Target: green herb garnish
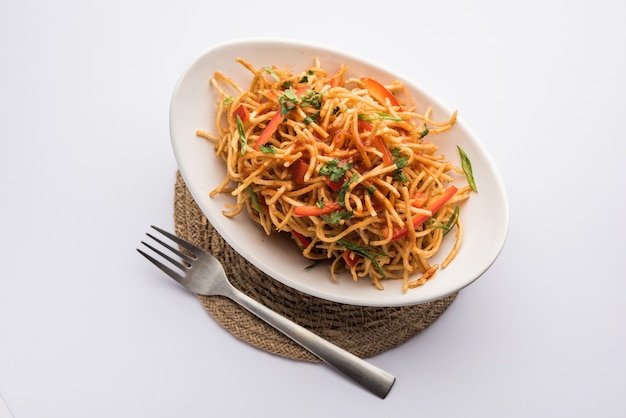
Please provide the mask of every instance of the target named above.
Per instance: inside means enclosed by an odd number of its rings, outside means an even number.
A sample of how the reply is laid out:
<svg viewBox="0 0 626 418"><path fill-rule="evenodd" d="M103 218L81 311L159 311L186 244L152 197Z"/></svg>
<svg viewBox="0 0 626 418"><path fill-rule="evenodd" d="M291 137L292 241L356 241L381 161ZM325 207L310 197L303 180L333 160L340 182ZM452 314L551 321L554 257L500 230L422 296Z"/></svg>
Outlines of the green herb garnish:
<svg viewBox="0 0 626 418"><path fill-rule="evenodd" d="M246 189L249 195L252 202L254 208L259 214L263 214L263 210L261 206L258 201L256 194L253 190L251 186L248 186Z"/></svg>
<svg viewBox="0 0 626 418"><path fill-rule="evenodd" d="M281 115L286 115L292 110L296 107L299 102L299 100L293 89L287 89L284 93L279 99L279 103L281 107Z"/></svg>
<svg viewBox="0 0 626 418"><path fill-rule="evenodd" d="M325 175L330 176L330 181L336 182L341 180L341 179L349 169L353 167L353 163L349 163L339 166L340 160L335 158L325 163L321 168L319 172L321 175Z"/></svg>
<svg viewBox="0 0 626 418"><path fill-rule="evenodd" d="M459 146L457 146L460 155L462 168L466 176L468 183L472 189L476 192L478 192L476 184L474 179L471 162L469 158L463 149Z"/></svg>
<svg viewBox="0 0 626 418"><path fill-rule="evenodd" d="M350 241L343 239L339 239L337 242L345 248L364 258L368 259L372 262L383 277L386 278L386 275L382 267L376 258L377 257L386 257L388 255L374 248L370 247L363 247L356 244Z"/></svg>
<svg viewBox="0 0 626 418"><path fill-rule="evenodd" d="M303 122L307 125L315 121L319 118L320 114L320 112L316 112L316 113L306 116L303 120Z"/></svg>
<svg viewBox="0 0 626 418"><path fill-rule="evenodd" d="M350 219L353 215L353 211L336 211L326 215L321 215L321 217L325 222L334 226L338 226L341 220L345 220Z"/></svg>
<svg viewBox="0 0 626 418"><path fill-rule="evenodd" d="M245 135L245 129L242 121L239 115L237 113L236 118L236 122L238 131L240 138L240 142L241 148L240 150L242 156L246 153L247 145L247 141Z"/></svg>
<svg viewBox="0 0 626 418"><path fill-rule="evenodd" d="M230 97L226 97L223 101L223 106L226 106L232 103L235 99L234 97L228 96Z"/></svg>
<svg viewBox="0 0 626 418"><path fill-rule="evenodd" d="M385 120L400 121L398 122L404 121L402 118L391 115L385 112L377 112L375 113L379 116L377 117L361 114L358 115L358 119L368 121Z"/></svg>
<svg viewBox="0 0 626 418"><path fill-rule="evenodd" d="M395 163L397 168L393 174L395 180L399 181L403 184L409 182L405 175L402 169L408 164L408 156L400 155L400 148L393 148L391 151Z"/></svg>
<svg viewBox="0 0 626 418"><path fill-rule="evenodd" d="M421 139L425 137L429 132L429 130L425 123L424 125L424 129L421 133L419 137L419 139Z"/></svg>
<svg viewBox="0 0 626 418"><path fill-rule="evenodd" d="M344 182L341 187L338 193L338 202L340 205L345 207L345 197L346 193L350 190L350 184L358 181L358 173L355 172L352 177Z"/></svg>
<svg viewBox="0 0 626 418"><path fill-rule="evenodd" d="M272 154L276 154L276 149L273 145L269 144L264 144L259 146L259 150L263 152L263 153Z"/></svg>
<svg viewBox="0 0 626 418"><path fill-rule="evenodd" d="M322 105L322 93L316 91L312 89L308 89L305 95L301 99L301 106L311 106L316 109L320 109Z"/></svg>
<svg viewBox="0 0 626 418"><path fill-rule="evenodd" d="M429 225L434 228L438 228L443 230L443 236L445 237L453 228L456 225L460 211L460 207L456 206L452 214L446 223L447 224L443 224L439 222L434 218L428 218L431 220ZM434 224L437 223L437 225Z"/></svg>
<svg viewBox="0 0 626 418"><path fill-rule="evenodd" d="M274 69L268 66L262 68L267 73L271 75L275 80L276 81L280 81L280 77L278 75L274 70Z"/></svg>

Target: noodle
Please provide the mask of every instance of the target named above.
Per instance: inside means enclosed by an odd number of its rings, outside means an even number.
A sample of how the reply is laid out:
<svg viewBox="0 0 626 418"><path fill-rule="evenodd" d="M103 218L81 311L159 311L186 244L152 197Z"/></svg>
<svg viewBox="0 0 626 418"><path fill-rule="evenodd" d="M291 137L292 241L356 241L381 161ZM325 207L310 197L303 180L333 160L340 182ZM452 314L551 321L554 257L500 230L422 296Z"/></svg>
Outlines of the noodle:
<svg viewBox="0 0 626 418"><path fill-rule="evenodd" d="M229 193L236 197L236 204L223 211L224 216L235 216L245 209L253 220L261 225L267 234L284 231L290 233L305 257L315 260L330 259L330 276L336 281L343 266L355 280L368 275L373 285L382 290L384 278L403 280L403 291L419 286L433 278L438 270L451 263L460 247L463 230L457 206L469 198L470 188L453 186L453 179L462 171L437 152L439 147L425 139L452 128L456 121L456 111L445 121L433 120L431 108L419 113L405 86L399 80L385 86L369 78L348 78L348 66L343 65L331 77L317 59L306 71L296 74L274 67L256 68L240 57L238 61L253 75L249 88L245 89L223 73L216 72L209 83L218 93L215 134L198 130L198 135L214 143L216 154L226 162L225 180L210 194ZM432 265L427 261L439 251L445 235L456 226L453 248L440 265Z"/></svg>

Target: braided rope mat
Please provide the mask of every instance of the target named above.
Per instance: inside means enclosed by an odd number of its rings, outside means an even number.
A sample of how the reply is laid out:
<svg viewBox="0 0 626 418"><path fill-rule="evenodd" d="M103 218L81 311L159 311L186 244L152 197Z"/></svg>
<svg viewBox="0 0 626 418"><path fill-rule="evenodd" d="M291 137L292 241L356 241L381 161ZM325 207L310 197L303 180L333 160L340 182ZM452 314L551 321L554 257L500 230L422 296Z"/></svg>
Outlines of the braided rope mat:
<svg viewBox="0 0 626 418"><path fill-rule="evenodd" d="M311 296L290 288L264 274L233 250L213 228L199 208L186 187L181 175L177 172L175 185L174 216L176 234L211 253L223 264L227 275L235 287L279 313L359 357L366 358L376 355L405 342L425 329L437 319L456 298L456 294L423 305L396 307L365 307L336 303ZM198 296L206 311L222 326L237 338L270 353L297 360L317 362L317 358L285 336L230 300L219 296Z"/></svg>

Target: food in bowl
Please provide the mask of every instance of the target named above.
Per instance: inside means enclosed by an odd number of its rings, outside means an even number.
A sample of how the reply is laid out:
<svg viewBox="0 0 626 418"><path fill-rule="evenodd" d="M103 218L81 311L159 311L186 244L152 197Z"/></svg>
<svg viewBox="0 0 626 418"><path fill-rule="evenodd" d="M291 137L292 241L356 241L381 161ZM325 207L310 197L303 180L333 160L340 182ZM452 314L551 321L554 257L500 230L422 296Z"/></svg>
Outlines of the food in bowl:
<svg viewBox="0 0 626 418"><path fill-rule="evenodd" d="M462 206L476 190L470 159L462 148L457 147L462 164L459 168L441 153L436 143L438 134L455 129L456 111L445 120L434 120L429 104L417 103L400 80L375 80L366 74L350 75L348 65L326 70L318 59L312 58L310 67L297 71L271 66L256 68L244 59L238 58L238 62L251 73L250 85L245 88L218 70L210 79L210 86L219 93L214 131L198 130L196 134L214 143L216 154L224 160L226 167L222 183L211 192L211 196L228 192L236 198L235 204L225 208L223 216L235 217L244 211L269 234L289 233L304 256L314 262L330 261L329 276L335 280L340 269L348 270L355 281L366 277L379 289L384 289L384 280L401 279L403 291L420 286L434 278L437 272L452 262L460 247L463 235ZM455 241L440 265L428 261L441 250L444 239Z"/></svg>

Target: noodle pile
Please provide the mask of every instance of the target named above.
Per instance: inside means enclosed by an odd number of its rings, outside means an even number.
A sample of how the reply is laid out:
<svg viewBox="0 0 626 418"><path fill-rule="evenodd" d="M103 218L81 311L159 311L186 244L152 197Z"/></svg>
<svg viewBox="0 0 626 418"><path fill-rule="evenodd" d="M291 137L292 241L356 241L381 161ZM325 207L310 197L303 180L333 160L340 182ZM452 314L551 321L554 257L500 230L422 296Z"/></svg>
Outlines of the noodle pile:
<svg viewBox="0 0 626 418"><path fill-rule="evenodd" d="M268 235L277 231L289 232L305 257L314 260L331 260L330 273L334 281L342 268L349 270L354 280L368 276L377 288L383 289L383 279L403 279L403 291L423 284L434 276L440 266L427 261L437 253L446 234L455 228L455 244L441 265L442 269L452 261L461 243L462 231L459 204L469 198L471 186L456 187L452 184L457 175L464 172L439 154L437 146L426 139L453 128L456 112L446 121L432 120L430 107L419 113L403 83L396 81L384 86L371 78L348 78L345 64L330 76L317 59L309 69L297 74L275 67L254 68L244 59L236 60L252 73L251 87L244 89L222 72L215 72L209 83L219 92L215 133L198 130L197 134L214 142L216 153L225 161L227 172L223 182L210 194L229 193L236 197L236 204L223 211L224 216L235 217L245 208L251 218L262 226Z"/></svg>

